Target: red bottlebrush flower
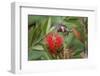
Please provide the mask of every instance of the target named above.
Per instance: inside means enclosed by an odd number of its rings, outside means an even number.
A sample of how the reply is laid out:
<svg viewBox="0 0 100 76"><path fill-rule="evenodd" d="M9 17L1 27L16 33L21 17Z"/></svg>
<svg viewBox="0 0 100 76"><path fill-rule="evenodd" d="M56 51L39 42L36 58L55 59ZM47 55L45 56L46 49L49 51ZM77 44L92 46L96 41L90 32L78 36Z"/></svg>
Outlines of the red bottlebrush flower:
<svg viewBox="0 0 100 76"><path fill-rule="evenodd" d="M62 46L63 42L63 37L59 36L61 35L56 34L55 45L56 43L56 48L58 48Z"/></svg>
<svg viewBox="0 0 100 76"><path fill-rule="evenodd" d="M58 49L62 46L63 42L63 37L57 33L52 33L54 32L50 33L45 37L45 42L48 47L50 53L55 54L56 54L57 50Z"/></svg>

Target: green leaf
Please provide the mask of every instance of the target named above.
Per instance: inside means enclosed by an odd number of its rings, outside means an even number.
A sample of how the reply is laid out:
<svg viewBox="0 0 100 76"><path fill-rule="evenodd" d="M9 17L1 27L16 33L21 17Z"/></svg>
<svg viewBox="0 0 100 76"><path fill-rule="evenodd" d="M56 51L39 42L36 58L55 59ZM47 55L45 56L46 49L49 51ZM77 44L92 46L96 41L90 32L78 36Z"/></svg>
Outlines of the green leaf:
<svg viewBox="0 0 100 76"><path fill-rule="evenodd" d="M41 23L45 18L46 20L47 16L43 16L35 15L28 15L28 24L29 26L36 22L37 23Z"/></svg>
<svg viewBox="0 0 100 76"><path fill-rule="evenodd" d="M37 60L41 58L42 52L34 51L29 51L28 54L28 60Z"/></svg>
<svg viewBox="0 0 100 76"><path fill-rule="evenodd" d="M48 20L46 31L46 34L50 32L49 31L51 26L51 17L49 17Z"/></svg>
<svg viewBox="0 0 100 76"><path fill-rule="evenodd" d="M86 45L79 40L75 38L74 37L73 44L74 48L77 49L83 49L84 51L85 46Z"/></svg>
<svg viewBox="0 0 100 76"><path fill-rule="evenodd" d="M51 27L49 30L49 32L50 32L54 31L55 27Z"/></svg>
<svg viewBox="0 0 100 76"><path fill-rule="evenodd" d="M28 47L31 47L33 43L35 43L38 39L39 38L40 38L41 31L39 25L34 26L36 27L33 26L31 29L30 31L29 29L28 35L28 39L29 43L28 41L29 45Z"/></svg>
<svg viewBox="0 0 100 76"><path fill-rule="evenodd" d="M33 50L44 50L42 46L40 45L35 45L37 46L33 46L32 49Z"/></svg>
<svg viewBox="0 0 100 76"><path fill-rule="evenodd" d="M72 58L81 58L81 56L79 55L75 55L77 56L73 56Z"/></svg>
<svg viewBox="0 0 100 76"><path fill-rule="evenodd" d="M31 28L28 32L28 47L30 47L32 45L33 39L32 39L34 35L35 29Z"/></svg>
<svg viewBox="0 0 100 76"><path fill-rule="evenodd" d="M65 16L51 16L52 20L52 24L55 25L56 24L60 24L64 22Z"/></svg>
<svg viewBox="0 0 100 76"><path fill-rule="evenodd" d="M28 60L45 60L43 59L47 60L51 60L50 59L46 52L44 51L36 50L32 50L28 52Z"/></svg>
<svg viewBox="0 0 100 76"><path fill-rule="evenodd" d="M69 35L67 35L64 39L65 43L67 47L70 47L73 43L74 38L73 33L69 33Z"/></svg>
<svg viewBox="0 0 100 76"><path fill-rule="evenodd" d="M50 54L46 46L44 44L43 47L45 52L46 52L50 59L53 59L52 55Z"/></svg>
<svg viewBox="0 0 100 76"><path fill-rule="evenodd" d="M76 51L75 49L75 52L73 56L81 55L79 54L83 51L81 49L77 49Z"/></svg>
<svg viewBox="0 0 100 76"><path fill-rule="evenodd" d="M51 27L51 17L48 17L48 19L43 21L41 26L43 34L45 35L45 34L49 33L49 31Z"/></svg>

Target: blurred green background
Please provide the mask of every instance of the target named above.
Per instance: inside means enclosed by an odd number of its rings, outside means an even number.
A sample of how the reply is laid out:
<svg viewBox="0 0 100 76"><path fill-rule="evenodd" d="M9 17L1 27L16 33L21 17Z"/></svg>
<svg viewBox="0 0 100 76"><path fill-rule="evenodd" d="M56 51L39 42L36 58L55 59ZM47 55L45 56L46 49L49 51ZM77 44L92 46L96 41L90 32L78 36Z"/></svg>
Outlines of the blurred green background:
<svg viewBox="0 0 100 76"><path fill-rule="evenodd" d="M36 15L28 15L28 60L46 60L63 59L72 59L83 58L87 58L88 54L88 17L83 17L67 16L52 16ZM51 32L57 32L61 35L64 37L63 50L63 51L58 54L63 54L61 55L53 56L49 53L48 49L45 44L44 46L44 41L43 41L47 34ZM63 26L65 31L61 31L64 29L60 28ZM58 32L59 28L61 30Z"/></svg>

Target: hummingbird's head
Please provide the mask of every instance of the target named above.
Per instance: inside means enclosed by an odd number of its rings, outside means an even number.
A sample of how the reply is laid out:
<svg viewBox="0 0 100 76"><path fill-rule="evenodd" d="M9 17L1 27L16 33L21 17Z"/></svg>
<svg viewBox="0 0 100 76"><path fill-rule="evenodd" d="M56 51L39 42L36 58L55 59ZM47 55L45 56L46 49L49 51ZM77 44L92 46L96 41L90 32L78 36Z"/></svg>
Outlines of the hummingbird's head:
<svg viewBox="0 0 100 76"><path fill-rule="evenodd" d="M69 30L67 26L63 24L58 24L56 28L57 30L57 32L62 32L68 35L70 31L71 32L73 31Z"/></svg>

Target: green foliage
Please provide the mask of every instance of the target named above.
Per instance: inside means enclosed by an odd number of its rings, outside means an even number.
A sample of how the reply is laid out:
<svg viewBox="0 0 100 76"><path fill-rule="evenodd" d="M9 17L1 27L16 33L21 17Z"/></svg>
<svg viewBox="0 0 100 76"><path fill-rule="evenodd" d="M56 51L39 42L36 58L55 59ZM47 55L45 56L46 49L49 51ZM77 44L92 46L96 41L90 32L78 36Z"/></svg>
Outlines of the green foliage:
<svg viewBox="0 0 100 76"><path fill-rule="evenodd" d="M88 27L87 29L88 23L87 23L88 18L86 17L82 17L66 16L43 16L29 15L28 18L28 60L43 60L58 59L64 59L63 56L65 57L67 55L63 53L64 51L64 49L72 50L72 53L75 53L73 54L71 54L70 58L82 58L80 54L85 51L86 48L87 50L87 44L88 38L87 33L88 33L87 31ZM48 33L53 32L57 32L57 25L60 25L58 24L63 24L66 28L65 27L66 31L68 29L71 31L67 34L66 34L63 32L58 32L58 33L64 37L64 43L63 43L64 45L62 49L58 49L62 51L58 53L60 54L59 55L55 54L57 55L51 55L51 54L48 50L48 48L44 42L44 39ZM84 41L85 42L80 41L77 37L76 38L72 30L73 27L76 27L76 30L81 33L80 34L82 38Z"/></svg>
<svg viewBox="0 0 100 76"><path fill-rule="evenodd" d="M44 46L45 45L37 45L35 46L34 46L30 49L28 54L29 58L29 60L48 60L52 59L51 55L49 54L47 50Z"/></svg>
<svg viewBox="0 0 100 76"><path fill-rule="evenodd" d="M28 59L31 60L49 60L50 59L48 55L47 56L46 52L38 50L33 50L28 53L29 57Z"/></svg>

